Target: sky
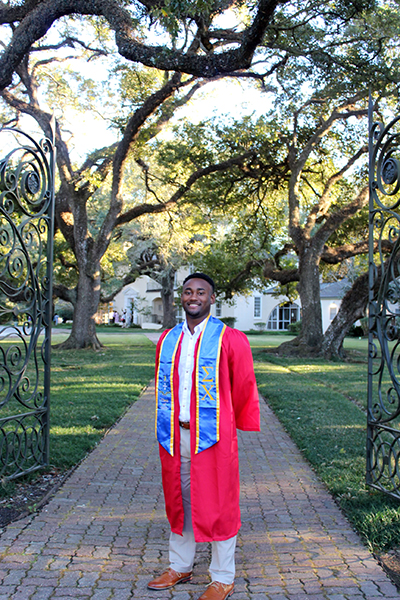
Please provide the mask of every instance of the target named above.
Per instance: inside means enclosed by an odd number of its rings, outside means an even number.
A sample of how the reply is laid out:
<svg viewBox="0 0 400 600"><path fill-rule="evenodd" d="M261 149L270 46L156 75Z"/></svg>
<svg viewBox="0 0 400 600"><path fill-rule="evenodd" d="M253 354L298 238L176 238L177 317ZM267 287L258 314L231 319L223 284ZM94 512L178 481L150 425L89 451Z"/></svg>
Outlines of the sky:
<svg viewBox="0 0 400 600"><path fill-rule="evenodd" d="M196 123L215 116L220 118L225 115L238 119L251 114L257 117L265 113L271 100L271 95L263 94L240 82L226 79L218 82L213 82L209 84L199 92L195 96L188 105L177 110L171 123L173 124L184 118ZM109 128L107 122L98 115L88 111L86 113L76 112L71 109L63 113L71 125L69 129L71 133L69 143L72 159L79 161L86 156L87 152L110 144L116 141L117 135L115 130ZM26 116L20 123L29 129L33 128L41 136L34 120Z"/></svg>
<svg viewBox="0 0 400 600"><path fill-rule="evenodd" d="M188 105L177 110L172 121L171 125L184 118L196 123L214 116L220 117L227 115L238 119L252 114L256 117L264 114L270 102L271 96L266 94L262 94L243 83L226 79L218 82L212 82L196 94ZM115 130L109 129L107 123L98 115L88 112L84 114L70 112L69 119L74 123L79 118L79 127L70 127L73 132L73 145L74 149L72 156L76 159L84 157L89 149L99 148L112 143L117 139Z"/></svg>

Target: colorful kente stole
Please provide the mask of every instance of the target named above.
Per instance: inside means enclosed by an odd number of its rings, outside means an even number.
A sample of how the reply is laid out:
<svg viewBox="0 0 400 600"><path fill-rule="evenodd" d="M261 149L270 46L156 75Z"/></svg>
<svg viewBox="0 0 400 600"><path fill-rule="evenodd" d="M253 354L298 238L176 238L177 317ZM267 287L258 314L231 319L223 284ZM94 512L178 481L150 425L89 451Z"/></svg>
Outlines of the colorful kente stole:
<svg viewBox="0 0 400 600"><path fill-rule="evenodd" d="M196 454L210 447L219 441L220 400L219 387L219 364L222 339L226 326L219 320L210 315L199 338L197 355L195 359L196 423L196 439L195 450ZM173 457L174 437L174 402L173 375L176 355L182 335L183 324L181 323L168 332L161 345L159 365L156 375L156 436L158 441L169 454Z"/></svg>

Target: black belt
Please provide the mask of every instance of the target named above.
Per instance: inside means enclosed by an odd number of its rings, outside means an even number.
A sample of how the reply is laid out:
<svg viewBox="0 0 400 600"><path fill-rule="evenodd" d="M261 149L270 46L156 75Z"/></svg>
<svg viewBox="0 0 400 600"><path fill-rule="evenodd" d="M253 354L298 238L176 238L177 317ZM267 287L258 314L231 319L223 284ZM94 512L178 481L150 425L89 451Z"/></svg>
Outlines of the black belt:
<svg viewBox="0 0 400 600"><path fill-rule="evenodd" d="M183 428L187 430L191 429L190 428L190 423L188 422L179 421L179 425Z"/></svg>

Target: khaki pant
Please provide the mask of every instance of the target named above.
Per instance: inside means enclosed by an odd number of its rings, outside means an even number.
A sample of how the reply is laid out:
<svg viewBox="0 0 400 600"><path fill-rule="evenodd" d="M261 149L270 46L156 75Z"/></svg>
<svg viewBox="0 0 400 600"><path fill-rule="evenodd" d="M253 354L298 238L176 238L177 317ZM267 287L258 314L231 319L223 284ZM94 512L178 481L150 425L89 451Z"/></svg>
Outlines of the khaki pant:
<svg viewBox="0 0 400 600"><path fill-rule="evenodd" d="M190 430L181 428L181 482L184 513L184 524L182 536L171 532L169 544L169 553L170 567L176 571L185 573L192 570L196 551L196 544L193 531L191 515L190 488ZM235 575L235 553L236 541L237 535L227 540L212 542L212 558L209 570L212 581L217 581L225 584L229 584L233 583Z"/></svg>

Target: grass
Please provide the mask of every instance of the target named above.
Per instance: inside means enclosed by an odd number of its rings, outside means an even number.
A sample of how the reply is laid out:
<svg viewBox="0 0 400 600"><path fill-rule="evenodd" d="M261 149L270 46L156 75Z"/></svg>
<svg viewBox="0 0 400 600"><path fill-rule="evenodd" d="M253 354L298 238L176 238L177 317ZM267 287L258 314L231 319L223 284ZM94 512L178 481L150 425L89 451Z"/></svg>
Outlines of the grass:
<svg viewBox="0 0 400 600"><path fill-rule="evenodd" d="M375 552L385 551L400 545L400 505L398 501L365 486L365 462L367 371L367 341L348 337L344 343L351 360L342 363L281 357L265 351L280 345L282 336L256 333L248 336L252 347L259 388L286 429L336 499L356 529L364 538L367 545ZM62 471L78 464L95 446L107 431L139 396L154 374L155 346L140 332L116 332L112 330L98 335L107 348L99 352L88 350L71 351L55 350L52 355L51 428L50 432L51 466ZM58 343L67 337L68 333L60 330L53 337L53 343ZM11 494L13 484L9 483L3 490L3 495Z"/></svg>
<svg viewBox="0 0 400 600"><path fill-rule="evenodd" d="M65 471L78 464L96 445L108 430L124 413L129 406L136 401L153 376L154 368L155 345L144 335L140 333L99 335L100 339L106 346L100 353L92 350L53 350L52 355L51 395L50 406L50 461L49 470ZM14 493L16 483L11 481L1 487L0 496L6 497ZM68 336L68 332L53 336L53 343L59 343ZM37 472L23 479L28 480L37 477ZM1 417L5 415L7 409L2 408Z"/></svg>
<svg viewBox="0 0 400 600"><path fill-rule="evenodd" d="M100 334L100 339L107 347L99 353L88 350L54 350L52 355L51 415L50 428L50 454L52 464L58 468L65 469L75 465L95 446L105 433L124 413L131 404L135 402L154 374L155 345L142 334L132 334L128 335L108 334L104 337Z"/></svg>
<svg viewBox="0 0 400 600"><path fill-rule="evenodd" d="M365 484L365 466L367 374L367 340L346 339L346 348L351 358L348 362L341 363L315 359L288 358L265 352L267 348L275 347L276 343L268 335L249 338L253 351L256 375L260 393L265 396L280 421L336 499L357 531L362 535L370 549L376 552L386 551L400 545L400 506L399 502L380 492L367 488Z"/></svg>

